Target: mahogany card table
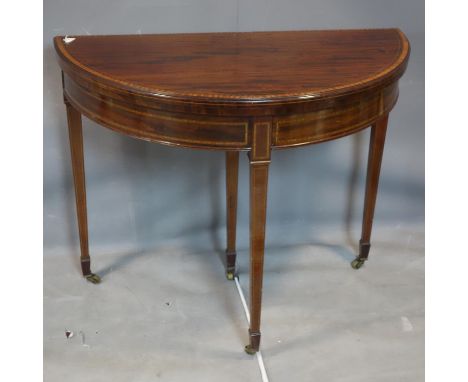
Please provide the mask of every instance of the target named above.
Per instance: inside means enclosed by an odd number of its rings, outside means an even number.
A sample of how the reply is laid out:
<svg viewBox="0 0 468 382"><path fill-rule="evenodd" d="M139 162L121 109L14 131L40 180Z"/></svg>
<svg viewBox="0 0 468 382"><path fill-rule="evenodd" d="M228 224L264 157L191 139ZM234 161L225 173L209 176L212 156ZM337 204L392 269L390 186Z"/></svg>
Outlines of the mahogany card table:
<svg viewBox="0 0 468 382"><path fill-rule="evenodd" d="M236 248L236 218L239 151L247 151L250 163L250 314L249 343L245 350L251 355L260 349L260 325L268 175L272 150L320 143L355 133L367 127L371 129L362 231L358 255L352 263L352 268L359 269L369 256L371 232L388 117L398 98L398 81L406 69L410 50L407 38L399 29L370 29L366 30L343 30L135 35L83 36L56 36L54 42L62 72L64 100L67 112L81 252L81 267L84 276L93 283L100 283L100 277L91 271L88 243L84 158L81 115L117 132L146 141L191 148L226 151L227 227L226 274L231 281L235 276Z"/></svg>

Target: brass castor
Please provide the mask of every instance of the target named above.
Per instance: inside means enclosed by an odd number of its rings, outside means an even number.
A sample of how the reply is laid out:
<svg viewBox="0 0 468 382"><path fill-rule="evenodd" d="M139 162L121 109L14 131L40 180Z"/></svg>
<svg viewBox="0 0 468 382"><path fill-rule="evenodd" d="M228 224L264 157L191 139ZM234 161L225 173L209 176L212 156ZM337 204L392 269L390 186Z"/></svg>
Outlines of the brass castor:
<svg viewBox="0 0 468 382"><path fill-rule="evenodd" d="M234 272L232 272L228 271L227 273L226 271L226 276L228 280L234 280L235 276Z"/></svg>
<svg viewBox="0 0 468 382"><path fill-rule="evenodd" d="M96 274L92 273L90 274L85 276L86 280L94 284L99 284L101 281L101 277Z"/></svg>
<svg viewBox="0 0 468 382"><path fill-rule="evenodd" d="M353 269L357 269L361 268L365 261L366 260L359 258L355 258L351 263L351 265Z"/></svg>
<svg viewBox="0 0 468 382"><path fill-rule="evenodd" d="M250 344L245 346L245 352L250 355L255 355L253 354L257 353L257 350L253 349Z"/></svg>

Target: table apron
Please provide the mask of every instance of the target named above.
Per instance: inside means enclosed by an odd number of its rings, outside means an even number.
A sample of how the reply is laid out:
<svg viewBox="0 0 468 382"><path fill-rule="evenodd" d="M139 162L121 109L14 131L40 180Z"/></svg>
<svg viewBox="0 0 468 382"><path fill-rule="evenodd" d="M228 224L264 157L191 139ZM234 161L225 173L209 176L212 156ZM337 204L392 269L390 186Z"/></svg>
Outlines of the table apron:
<svg viewBox="0 0 468 382"><path fill-rule="evenodd" d="M98 123L120 133L153 142L194 148L222 150L250 150L252 146L251 130L256 117L248 115L242 117L197 115L196 114L167 112L141 105L137 100L128 99L124 100L118 99L89 86L89 82L79 82L64 73L63 80L64 97L78 110L84 115ZM272 147L283 148L326 141L351 134L369 126L392 109L398 99L398 83L394 82L384 87L330 100L306 113L295 113L288 115L270 116L272 123Z"/></svg>
<svg viewBox="0 0 468 382"><path fill-rule="evenodd" d="M347 97L338 98L323 108L306 113L274 118L273 123L273 146L280 148L323 142L349 135L369 126L381 117L389 113L398 99L398 83L394 82L384 88Z"/></svg>

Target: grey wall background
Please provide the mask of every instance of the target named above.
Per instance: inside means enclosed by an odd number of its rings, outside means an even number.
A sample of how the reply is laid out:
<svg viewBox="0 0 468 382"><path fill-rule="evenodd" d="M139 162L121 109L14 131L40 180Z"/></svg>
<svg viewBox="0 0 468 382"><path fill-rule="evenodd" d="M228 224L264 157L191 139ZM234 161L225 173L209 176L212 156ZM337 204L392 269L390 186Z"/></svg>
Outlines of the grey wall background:
<svg viewBox="0 0 468 382"><path fill-rule="evenodd" d="M69 252L78 246L65 110L62 102L60 72L52 45L53 35L191 32L393 27L399 27L406 33L412 45L412 54L407 72L400 82L400 100L391 115L373 233L378 236L378 226L394 227L421 225L424 219L424 0L290 0L286 1L272 0L112 0L44 0L44 253ZM215 246L224 247L224 153L171 148L123 137L83 118L84 130L90 237L91 251L129 249L136 252L155 247L164 240L175 239L190 244L201 232L212 231ZM349 230L357 241L360 225L368 135L367 131L354 136L323 144L273 152L269 191L268 224L282 226L294 232L299 240L322 227L336 226L337 230ZM239 190L239 247L247 248L246 234L248 226L248 169L246 157L242 154ZM267 237L267 244L274 245L274 237Z"/></svg>

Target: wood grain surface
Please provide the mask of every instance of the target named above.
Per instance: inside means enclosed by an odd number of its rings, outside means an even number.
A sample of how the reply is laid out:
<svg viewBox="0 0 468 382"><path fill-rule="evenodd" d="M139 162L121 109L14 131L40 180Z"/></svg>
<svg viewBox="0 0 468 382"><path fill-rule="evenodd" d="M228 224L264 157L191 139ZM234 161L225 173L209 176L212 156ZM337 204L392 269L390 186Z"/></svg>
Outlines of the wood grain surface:
<svg viewBox="0 0 468 382"><path fill-rule="evenodd" d="M106 82L132 90L156 96L207 100L264 101L312 98L345 93L354 89L372 85L399 72L408 55L409 45L403 34L398 29L380 29L376 30L347 30L185 34L92 36L73 36L76 40L66 45L60 36L55 39L56 47L61 56L81 71Z"/></svg>

